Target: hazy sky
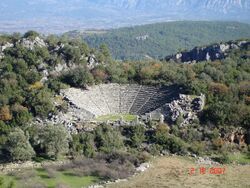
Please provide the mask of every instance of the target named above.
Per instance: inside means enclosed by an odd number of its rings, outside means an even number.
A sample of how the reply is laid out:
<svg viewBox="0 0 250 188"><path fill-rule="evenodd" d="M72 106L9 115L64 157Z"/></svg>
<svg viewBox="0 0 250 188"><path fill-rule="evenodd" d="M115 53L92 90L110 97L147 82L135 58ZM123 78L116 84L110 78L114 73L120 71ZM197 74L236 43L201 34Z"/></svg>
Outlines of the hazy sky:
<svg viewBox="0 0 250 188"><path fill-rule="evenodd" d="M47 31L58 32L67 30L91 28L107 28L138 24L150 23L154 22L176 20L190 19L213 20L223 19L249 22L250 18L250 0L0 0L0 31L21 31L29 29L34 29L42 31Z"/></svg>

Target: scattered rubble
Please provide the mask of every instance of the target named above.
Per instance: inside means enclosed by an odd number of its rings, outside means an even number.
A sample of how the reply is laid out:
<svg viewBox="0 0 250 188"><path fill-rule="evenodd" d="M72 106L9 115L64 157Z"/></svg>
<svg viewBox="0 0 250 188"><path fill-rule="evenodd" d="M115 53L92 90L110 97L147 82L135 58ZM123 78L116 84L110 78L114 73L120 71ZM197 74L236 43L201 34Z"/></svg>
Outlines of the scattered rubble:
<svg viewBox="0 0 250 188"><path fill-rule="evenodd" d="M212 160L208 157L203 157L205 158L199 157L198 158L196 161L197 164L200 165L219 165L221 164Z"/></svg>
<svg viewBox="0 0 250 188"><path fill-rule="evenodd" d="M177 121L178 118L183 118L183 122L181 122L180 126L185 126L192 123L195 119L198 119L197 114L203 110L205 103L205 95L201 94L201 96L193 96L180 94L180 96L178 100L175 100L173 101L168 105L170 109L170 115L171 119L173 122Z"/></svg>
<svg viewBox="0 0 250 188"><path fill-rule="evenodd" d="M142 163L137 169L136 167L136 171L139 172L143 172L147 170L150 166L150 164L148 163Z"/></svg>

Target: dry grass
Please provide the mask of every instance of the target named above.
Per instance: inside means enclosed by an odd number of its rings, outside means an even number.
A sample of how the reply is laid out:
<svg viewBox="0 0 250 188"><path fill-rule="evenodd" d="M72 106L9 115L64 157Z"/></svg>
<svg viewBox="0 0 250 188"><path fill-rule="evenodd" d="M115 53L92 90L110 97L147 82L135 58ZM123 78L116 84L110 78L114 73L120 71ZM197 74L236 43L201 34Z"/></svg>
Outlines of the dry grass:
<svg viewBox="0 0 250 188"><path fill-rule="evenodd" d="M110 188L161 188L161 187L168 188L217 188L221 187L232 188L250 188L250 165L243 166L239 165L226 165L225 174L219 175L214 175L209 173L209 172L204 175L201 175L198 168L203 167L210 168L216 166L201 166L196 164L191 160L186 158L178 157L162 157L154 160L150 169L145 172L133 177L129 181L117 183L107 186ZM190 168L195 168L198 172L194 175L189 175Z"/></svg>

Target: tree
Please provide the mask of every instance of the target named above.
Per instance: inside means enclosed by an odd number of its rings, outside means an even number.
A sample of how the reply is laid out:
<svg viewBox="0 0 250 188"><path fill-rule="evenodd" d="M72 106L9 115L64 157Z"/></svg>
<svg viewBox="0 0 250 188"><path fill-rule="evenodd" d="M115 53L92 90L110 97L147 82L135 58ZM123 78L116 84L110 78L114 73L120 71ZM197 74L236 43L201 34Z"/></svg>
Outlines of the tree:
<svg viewBox="0 0 250 188"><path fill-rule="evenodd" d="M80 142L82 143L83 154L87 157L93 157L95 153L95 148L96 150L94 140L94 135L90 133L84 133L86 134L81 134L81 138Z"/></svg>
<svg viewBox="0 0 250 188"><path fill-rule="evenodd" d="M96 145L100 152L110 153L113 151L121 149L124 146L121 134L118 130L113 129L110 125L100 125L102 126L98 126L95 131L95 139Z"/></svg>
<svg viewBox="0 0 250 188"><path fill-rule="evenodd" d="M63 49L63 53L65 56L67 61L71 61L78 64L80 60L81 56L81 52L79 48L75 46L66 45Z"/></svg>
<svg viewBox="0 0 250 188"><path fill-rule="evenodd" d="M93 77L87 69L82 67L79 67L79 68L72 70L67 73L63 76L62 81L70 85L70 86L77 87L86 87L87 84L93 83Z"/></svg>
<svg viewBox="0 0 250 188"><path fill-rule="evenodd" d="M215 94L220 95L224 95L228 93L229 92L229 88L225 85L220 83L211 83L210 86L210 91Z"/></svg>
<svg viewBox="0 0 250 188"><path fill-rule="evenodd" d="M126 83L127 81L127 77L126 77L124 69L122 68L122 64L118 62L113 61L107 65L106 68L107 72L109 76L109 80L112 82Z"/></svg>
<svg viewBox="0 0 250 188"><path fill-rule="evenodd" d="M154 136L154 140L157 144L161 145L165 143L168 138L169 132L168 125L164 124L159 124L156 128Z"/></svg>
<svg viewBox="0 0 250 188"><path fill-rule="evenodd" d="M21 105L15 104L12 108L13 118L12 123L11 121L12 125L17 126L22 126L28 123L31 119L31 114L29 113L27 108Z"/></svg>
<svg viewBox="0 0 250 188"><path fill-rule="evenodd" d="M2 106L4 107L0 108L0 120L7 121L11 120L12 118L12 116L10 112L9 106Z"/></svg>
<svg viewBox="0 0 250 188"><path fill-rule="evenodd" d="M40 147L45 150L45 155L46 155L51 158L57 159L61 153L62 154L67 153L69 148L69 143L70 137L66 129L62 126L56 126L48 125L42 128L41 128L38 134L38 140L40 143Z"/></svg>
<svg viewBox="0 0 250 188"><path fill-rule="evenodd" d="M135 125L137 126L133 126L131 129L131 142L132 146L137 148L141 146L141 145L145 139L145 127L142 125Z"/></svg>
<svg viewBox="0 0 250 188"><path fill-rule="evenodd" d="M35 116L45 117L47 116L49 112L53 111L54 107L51 100L52 98L52 96L50 92L46 89L36 91L36 90L30 92L29 94L28 101L27 101L30 107L32 112L33 112Z"/></svg>
<svg viewBox="0 0 250 188"><path fill-rule="evenodd" d="M239 90L241 94L250 95L250 81L243 81L239 83Z"/></svg>
<svg viewBox="0 0 250 188"><path fill-rule="evenodd" d="M49 35L46 39L46 41L49 45L51 47L56 47L59 41L59 40L58 36L54 35Z"/></svg>
<svg viewBox="0 0 250 188"><path fill-rule="evenodd" d="M84 154L84 156L89 157L93 157L95 153L95 149L94 136L92 133L79 133L81 134L72 135L72 138L71 147L73 151L73 154Z"/></svg>
<svg viewBox="0 0 250 188"><path fill-rule="evenodd" d="M2 121L0 119L0 154L1 158L6 159L6 155L5 144L8 139L8 135L9 135L11 129L9 125L7 125Z"/></svg>
<svg viewBox="0 0 250 188"><path fill-rule="evenodd" d="M34 40L35 38L39 36L39 35L40 34L35 31L31 31L33 30L26 32L23 37L25 38L29 38Z"/></svg>
<svg viewBox="0 0 250 188"><path fill-rule="evenodd" d="M99 48L101 53L107 58L111 57L110 56L110 53L108 48L107 45L103 44L101 44Z"/></svg>
<svg viewBox="0 0 250 188"><path fill-rule="evenodd" d="M96 81L96 82L100 83L106 81L108 77L108 76L104 69L102 68L97 68L99 67L95 68L91 71Z"/></svg>
<svg viewBox="0 0 250 188"><path fill-rule="evenodd" d="M231 105L230 103L227 103L223 101L219 101L219 102L211 104L204 112L204 117L206 122L212 122L216 125L223 125L225 124L228 117L230 115Z"/></svg>
<svg viewBox="0 0 250 188"><path fill-rule="evenodd" d="M35 154L34 150L33 149L23 131L19 128L15 128L12 132L9 133L7 142L5 144L5 148L9 155L11 161L26 161L31 159Z"/></svg>

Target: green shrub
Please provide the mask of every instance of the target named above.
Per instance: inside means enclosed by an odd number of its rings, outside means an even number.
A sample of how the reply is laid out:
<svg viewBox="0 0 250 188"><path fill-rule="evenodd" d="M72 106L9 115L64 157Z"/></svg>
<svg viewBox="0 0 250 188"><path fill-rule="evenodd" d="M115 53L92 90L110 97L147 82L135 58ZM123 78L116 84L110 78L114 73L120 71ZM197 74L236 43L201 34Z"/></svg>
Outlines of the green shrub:
<svg viewBox="0 0 250 188"><path fill-rule="evenodd" d="M8 139L5 144L5 148L7 151L9 155L11 161L24 161L31 160L31 159L35 154L35 153L33 149L23 131L19 128L15 128L12 132L9 133L8 138Z"/></svg>
<svg viewBox="0 0 250 188"><path fill-rule="evenodd" d="M167 141L164 146L164 149L166 149L173 153L177 153L184 154L187 152L187 145L184 141L177 137L171 135L167 140Z"/></svg>
<svg viewBox="0 0 250 188"><path fill-rule="evenodd" d="M92 84L94 82L93 75L85 68L81 67L70 71L64 75L63 74L62 81L67 84L68 84L73 87L86 87L87 84Z"/></svg>
<svg viewBox="0 0 250 188"><path fill-rule="evenodd" d="M141 145L145 140L145 129L143 125L135 125L137 126L132 126L131 129L131 143L132 147L134 147L139 148Z"/></svg>
<svg viewBox="0 0 250 188"><path fill-rule="evenodd" d="M110 152L122 149L124 146L123 140L120 131L113 128L109 125L107 125L103 124L103 125L98 126L95 131L95 142L97 147L99 151L107 153L111 153Z"/></svg>
<svg viewBox="0 0 250 188"><path fill-rule="evenodd" d="M159 155L163 149L163 146L162 146L158 144L151 144L149 147L149 153L155 156Z"/></svg>
<svg viewBox="0 0 250 188"><path fill-rule="evenodd" d="M69 142L71 138L69 134L65 128L61 125L56 126L54 125L47 125L45 126L40 128L31 136L35 137L32 139L35 140L36 147L40 148L40 151L43 151L46 156L53 159L57 159L60 155L65 154L68 152L69 148Z"/></svg>
<svg viewBox="0 0 250 188"><path fill-rule="evenodd" d="M34 38L40 36L38 35L40 34L35 31L29 31L25 33L23 37L25 38L36 39Z"/></svg>
<svg viewBox="0 0 250 188"><path fill-rule="evenodd" d="M197 142L193 142L190 144L190 148L188 149L192 150L190 151L198 155L202 155L205 151L205 143L203 142L199 142L195 141Z"/></svg>
<svg viewBox="0 0 250 188"><path fill-rule="evenodd" d="M227 152L222 152L220 155L215 158L214 159L220 163L225 164L227 164L231 162L230 158Z"/></svg>

